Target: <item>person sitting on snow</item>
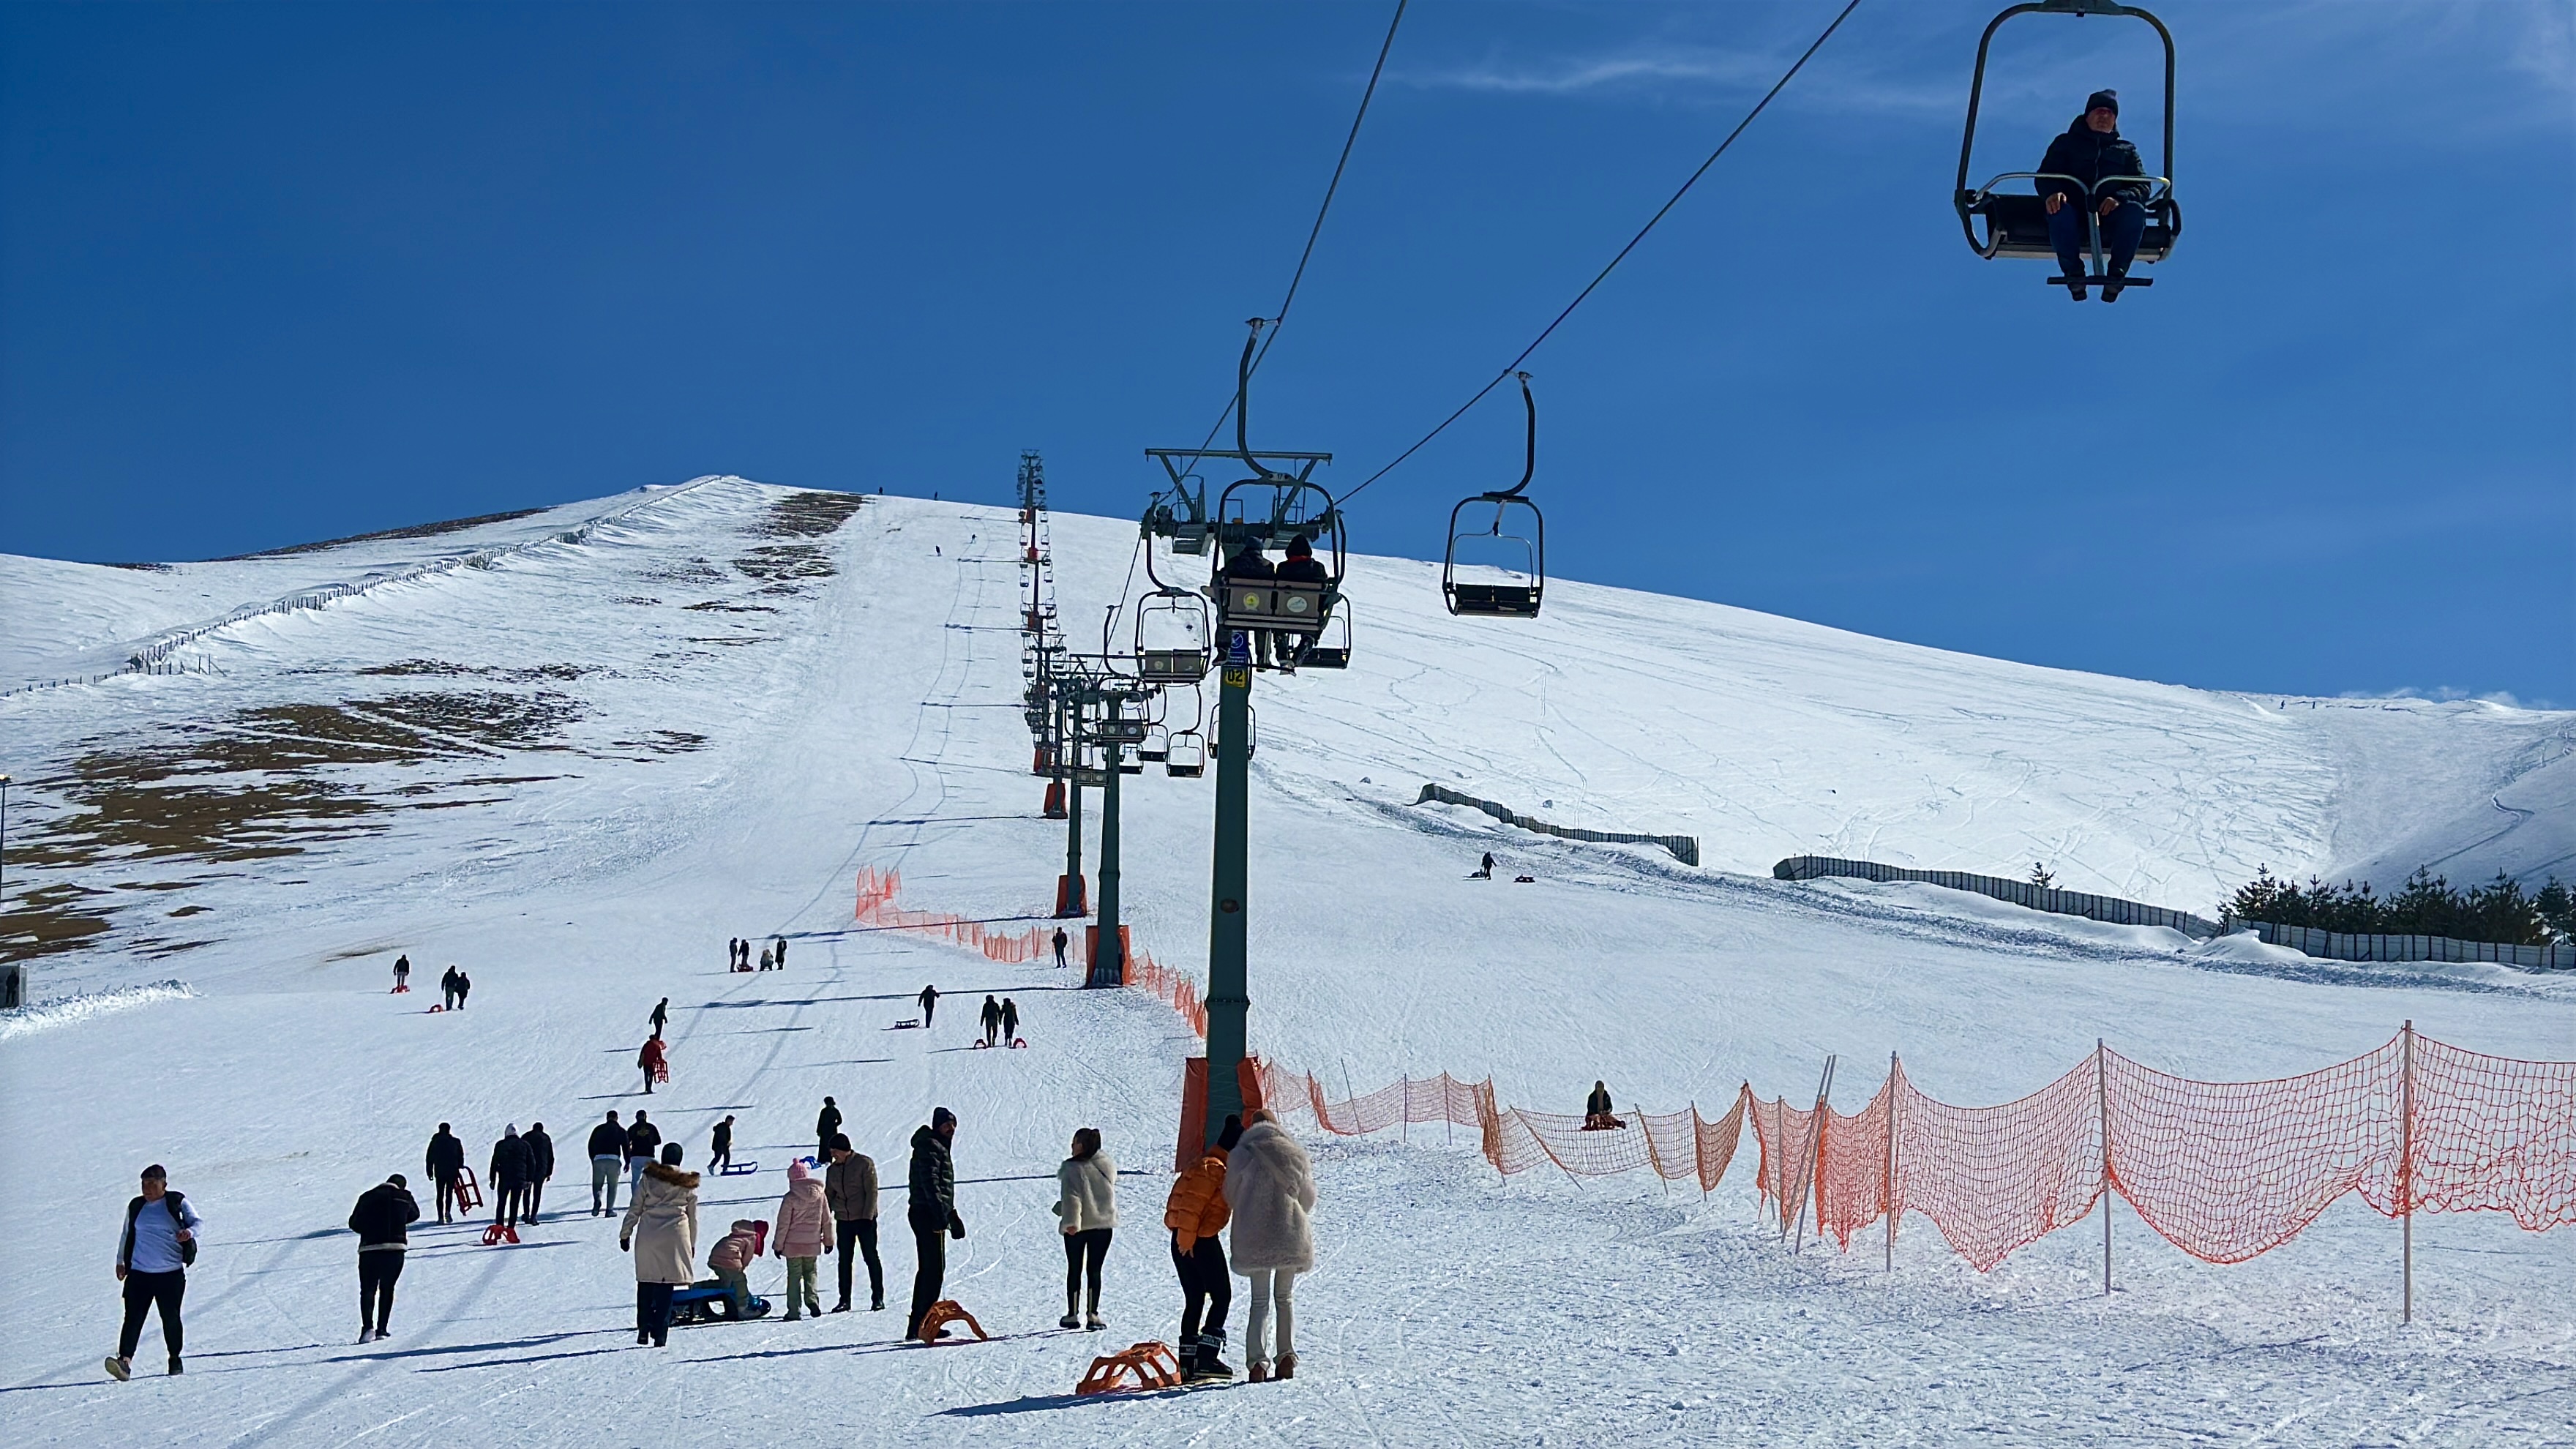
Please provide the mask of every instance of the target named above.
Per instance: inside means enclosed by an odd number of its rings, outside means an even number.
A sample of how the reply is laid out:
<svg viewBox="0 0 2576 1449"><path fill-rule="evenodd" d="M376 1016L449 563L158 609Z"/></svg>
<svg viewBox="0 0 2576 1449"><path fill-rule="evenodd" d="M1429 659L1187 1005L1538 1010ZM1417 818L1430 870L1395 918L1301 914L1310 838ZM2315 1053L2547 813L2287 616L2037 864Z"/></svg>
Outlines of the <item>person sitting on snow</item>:
<svg viewBox="0 0 2576 1449"><path fill-rule="evenodd" d="M1587 1099L1583 1130L1610 1130L1623 1129L1628 1125L1614 1114L1612 1100L1604 1081L1597 1080Z"/></svg>

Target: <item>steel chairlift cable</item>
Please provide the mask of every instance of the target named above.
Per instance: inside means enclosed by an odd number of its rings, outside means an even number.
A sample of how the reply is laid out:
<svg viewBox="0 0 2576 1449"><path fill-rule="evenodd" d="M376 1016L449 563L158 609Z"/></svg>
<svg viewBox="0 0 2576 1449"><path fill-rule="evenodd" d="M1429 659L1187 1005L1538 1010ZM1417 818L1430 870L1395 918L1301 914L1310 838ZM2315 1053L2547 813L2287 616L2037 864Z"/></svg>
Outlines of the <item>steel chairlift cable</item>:
<svg viewBox="0 0 2576 1449"><path fill-rule="evenodd" d="M1588 297L1680 201L1788 84L1857 7L1861 0L1851 0L1668 200L1538 336L1469 399L1390 462L1338 499L1342 505L1411 457L1459 419L1519 368Z"/></svg>
<svg viewBox="0 0 2576 1449"><path fill-rule="evenodd" d="M1269 321L1270 331L1249 365L1255 373L1275 340L1296 295L1349 160L1409 1L1398 0L1395 12L1308 237L1279 310ZM1203 450L1211 444L1233 412L1235 399L1231 396L1199 447Z"/></svg>

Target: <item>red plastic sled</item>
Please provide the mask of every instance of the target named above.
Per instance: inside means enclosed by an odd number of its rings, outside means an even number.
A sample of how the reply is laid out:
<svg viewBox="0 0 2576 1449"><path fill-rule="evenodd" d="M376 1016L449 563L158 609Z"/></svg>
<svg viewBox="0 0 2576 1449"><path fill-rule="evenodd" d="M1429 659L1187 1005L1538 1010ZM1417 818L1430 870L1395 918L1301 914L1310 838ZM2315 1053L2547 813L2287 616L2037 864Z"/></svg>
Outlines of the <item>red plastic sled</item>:
<svg viewBox="0 0 2576 1449"><path fill-rule="evenodd" d="M490 1246L505 1242L516 1244L520 1241L513 1225L496 1222L487 1227L482 1239L483 1245Z"/></svg>

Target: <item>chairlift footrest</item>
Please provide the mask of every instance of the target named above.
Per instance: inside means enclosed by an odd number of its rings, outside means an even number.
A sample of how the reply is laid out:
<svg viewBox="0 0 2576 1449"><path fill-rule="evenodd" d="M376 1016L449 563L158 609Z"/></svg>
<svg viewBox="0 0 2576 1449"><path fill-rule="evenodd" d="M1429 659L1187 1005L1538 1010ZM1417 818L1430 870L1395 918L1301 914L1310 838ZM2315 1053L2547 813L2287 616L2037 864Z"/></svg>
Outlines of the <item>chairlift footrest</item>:
<svg viewBox="0 0 2576 1449"><path fill-rule="evenodd" d="M2124 288L2139 288L2153 286L2154 278L2133 275L2120 278L2096 275L2080 279L2087 287L2105 287L2116 281ZM2063 287L2070 285L2070 279L2061 275L2048 278L2048 285Z"/></svg>

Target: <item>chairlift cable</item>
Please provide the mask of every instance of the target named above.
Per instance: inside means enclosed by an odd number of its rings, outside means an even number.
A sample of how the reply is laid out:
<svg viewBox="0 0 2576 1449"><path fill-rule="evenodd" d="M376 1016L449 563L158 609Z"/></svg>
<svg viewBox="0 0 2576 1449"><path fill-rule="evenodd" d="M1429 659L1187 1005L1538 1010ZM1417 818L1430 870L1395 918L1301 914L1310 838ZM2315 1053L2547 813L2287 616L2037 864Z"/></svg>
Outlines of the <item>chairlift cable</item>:
<svg viewBox="0 0 2576 1449"><path fill-rule="evenodd" d="M1397 467L1447 429L1499 385L1509 378L1588 297L1682 199L1811 59L1857 7L1861 0L1851 0L1668 200L1565 308L1515 357L1469 399L1398 456L1340 498L1345 507L1354 496Z"/></svg>

